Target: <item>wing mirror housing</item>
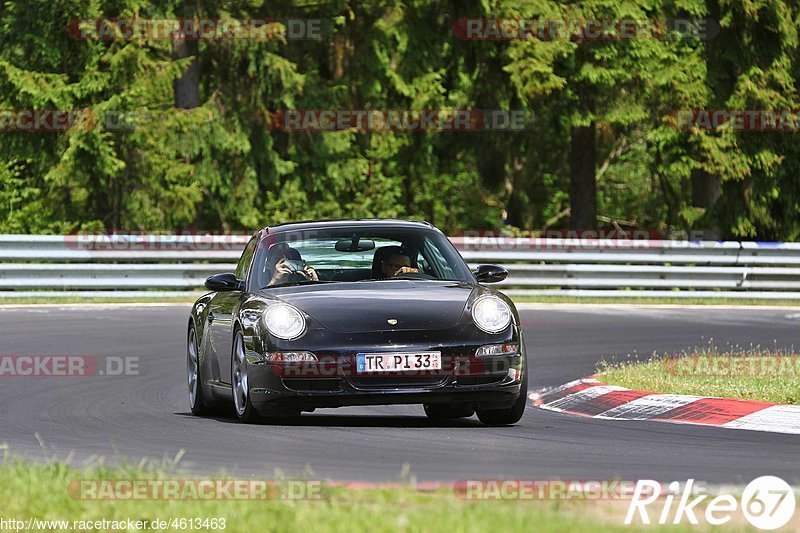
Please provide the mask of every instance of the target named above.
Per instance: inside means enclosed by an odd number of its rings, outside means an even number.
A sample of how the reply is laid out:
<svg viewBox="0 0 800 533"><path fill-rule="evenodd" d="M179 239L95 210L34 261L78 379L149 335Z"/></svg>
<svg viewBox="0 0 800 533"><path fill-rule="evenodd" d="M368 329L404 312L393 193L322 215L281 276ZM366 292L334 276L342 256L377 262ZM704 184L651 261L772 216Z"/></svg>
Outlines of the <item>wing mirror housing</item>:
<svg viewBox="0 0 800 533"><path fill-rule="evenodd" d="M487 264L483 265L479 265L473 273L479 283L494 283L502 281L506 279L508 275L508 271L503 267L496 265L489 265Z"/></svg>
<svg viewBox="0 0 800 533"><path fill-rule="evenodd" d="M220 273L208 277L205 282L205 287L209 290L216 292L221 292L240 291L244 289L244 281L237 278L234 273Z"/></svg>

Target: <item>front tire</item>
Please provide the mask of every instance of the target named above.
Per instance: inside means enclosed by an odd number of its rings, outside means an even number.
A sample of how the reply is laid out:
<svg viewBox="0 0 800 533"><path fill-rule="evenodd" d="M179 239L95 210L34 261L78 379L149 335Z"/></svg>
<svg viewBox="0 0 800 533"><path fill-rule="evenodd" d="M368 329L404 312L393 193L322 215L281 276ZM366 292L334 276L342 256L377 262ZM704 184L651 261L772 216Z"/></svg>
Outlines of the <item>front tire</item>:
<svg viewBox="0 0 800 533"><path fill-rule="evenodd" d="M243 335L241 331L237 331L234 338L231 361L231 383L234 402L234 408L238 419L245 423L256 423L261 421L261 417L252 405L250 395L248 373L248 366L245 354Z"/></svg>
<svg viewBox="0 0 800 533"><path fill-rule="evenodd" d="M527 367L520 389L520 394L516 401L510 408L500 409L481 409L477 410L477 414L480 421L485 424L493 426L510 425L516 424L522 417L528 400L527 395L528 384L527 373Z"/></svg>

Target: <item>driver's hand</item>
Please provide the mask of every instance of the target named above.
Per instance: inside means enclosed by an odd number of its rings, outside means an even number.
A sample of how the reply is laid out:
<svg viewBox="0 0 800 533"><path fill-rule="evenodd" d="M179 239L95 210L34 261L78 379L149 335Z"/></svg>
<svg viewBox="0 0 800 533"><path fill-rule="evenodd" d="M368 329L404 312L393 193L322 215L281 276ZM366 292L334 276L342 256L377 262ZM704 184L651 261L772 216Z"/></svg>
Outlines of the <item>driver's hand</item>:
<svg viewBox="0 0 800 533"><path fill-rule="evenodd" d="M404 267L406 266L399 268L395 274L393 275L398 275L412 273L419 273L419 269L411 267Z"/></svg>
<svg viewBox="0 0 800 533"><path fill-rule="evenodd" d="M276 265L276 273L284 276L292 273L292 267L288 264L286 259L281 259Z"/></svg>
<svg viewBox="0 0 800 533"><path fill-rule="evenodd" d="M283 281L289 277L292 273L292 268L286 263L286 259L281 259L276 264L275 268L275 272L271 280L270 284L275 284Z"/></svg>
<svg viewBox="0 0 800 533"><path fill-rule="evenodd" d="M307 265L305 269L299 272L305 276L307 280L314 281L319 281L318 275L316 271L313 267Z"/></svg>

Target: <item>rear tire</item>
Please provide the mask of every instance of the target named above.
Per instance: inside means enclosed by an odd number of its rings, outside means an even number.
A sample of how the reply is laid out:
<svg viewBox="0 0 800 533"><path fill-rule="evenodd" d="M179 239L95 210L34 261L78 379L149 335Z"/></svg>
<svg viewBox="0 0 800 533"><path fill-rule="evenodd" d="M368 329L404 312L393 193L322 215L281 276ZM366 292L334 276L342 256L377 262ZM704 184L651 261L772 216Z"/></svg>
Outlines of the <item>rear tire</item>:
<svg viewBox="0 0 800 533"><path fill-rule="evenodd" d="M212 414L213 410L211 404L205 397L201 372L201 366L199 360L199 349L195 326L192 324L189 328L187 342L187 374L189 390L189 401L192 414L196 416L205 416Z"/></svg>
<svg viewBox="0 0 800 533"><path fill-rule="evenodd" d="M527 368L520 388L520 394L516 401L510 408L500 409L481 409L477 410L477 414L480 421L487 425L495 426L516 424L523 416L528 399L527 394L528 383L527 374Z"/></svg>
<svg viewBox="0 0 800 533"><path fill-rule="evenodd" d="M437 420L464 418L468 418L475 414L475 410L468 404L459 405L443 404L423 404L426 416L430 419Z"/></svg>

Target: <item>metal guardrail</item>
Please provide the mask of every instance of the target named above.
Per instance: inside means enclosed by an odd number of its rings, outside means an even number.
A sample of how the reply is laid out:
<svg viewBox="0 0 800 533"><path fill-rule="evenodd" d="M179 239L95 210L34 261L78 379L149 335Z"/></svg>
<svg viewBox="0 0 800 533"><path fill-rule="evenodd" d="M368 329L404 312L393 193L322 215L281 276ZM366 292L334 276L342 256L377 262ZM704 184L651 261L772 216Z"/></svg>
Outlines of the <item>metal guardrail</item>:
<svg viewBox="0 0 800 533"><path fill-rule="evenodd" d="M495 263L504 265L510 272L509 278L497 286L510 295L598 296L602 297L629 296L712 298L763 298L800 299L800 243L715 242L507 238L475 237L453 237L452 241L470 264ZM147 235L81 236L0 235L0 297L71 295L115 297L135 295L178 296L192 290L201 290L206 277L217 272L232 270L249 236Z"/></svg>

